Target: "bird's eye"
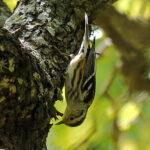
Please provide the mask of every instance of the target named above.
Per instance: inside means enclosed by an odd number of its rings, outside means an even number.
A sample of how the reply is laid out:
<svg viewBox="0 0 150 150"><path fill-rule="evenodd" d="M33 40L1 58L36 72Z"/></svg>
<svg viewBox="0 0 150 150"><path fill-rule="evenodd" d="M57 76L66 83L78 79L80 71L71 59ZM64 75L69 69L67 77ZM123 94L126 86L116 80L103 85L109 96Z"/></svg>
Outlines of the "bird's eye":
<svg viewBox="0 0 150 150"><path fill-rule="evenodd" d="M75 119L73 118L72 116L70 119L71 121Z"/></svg>

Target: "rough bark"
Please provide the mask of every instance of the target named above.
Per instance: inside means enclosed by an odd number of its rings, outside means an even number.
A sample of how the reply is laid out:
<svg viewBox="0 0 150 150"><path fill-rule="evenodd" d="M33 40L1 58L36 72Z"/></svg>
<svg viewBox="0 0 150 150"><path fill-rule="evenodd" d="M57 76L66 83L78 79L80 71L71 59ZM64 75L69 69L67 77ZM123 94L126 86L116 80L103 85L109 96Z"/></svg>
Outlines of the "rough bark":
<svg viewBox="0 0 150 150"><path fill-rule="evenodd" d="M56 118L60 113L55 109L54 104L56 100L62 100L61 91L64 83L64 79L63 75L69 62L68 58L65 54L77 53L80 46L83 35L84 23L84 12L86 11L90 16L97 6L103 9L112 4L113 0L101 0L97 1L85 0L62 0L58 1L54 0L20 0L13 14L6 22L3 29L0 29L0 113L0 148L3 148L11 150L46 150L46 137L51 126L50 122L52 118Z"/></svg>
<svg viewBox="0 0 150 150"><path fill-rule="evenodd" d="M122 71L125 78L125 79L132 90L134 90L145 91L150 92L150 75L149 77L150 66L149 59L150 59L149 55L150 41L149 43L150 35L150 23L149 21L139 20L134 20L130 19L125 15L120 13L112 7L102 12L101 10L97 11L95 15L95 23L104 29L104 30L113 41L115 45L118 49L121 55L122 65Z"/></svg>

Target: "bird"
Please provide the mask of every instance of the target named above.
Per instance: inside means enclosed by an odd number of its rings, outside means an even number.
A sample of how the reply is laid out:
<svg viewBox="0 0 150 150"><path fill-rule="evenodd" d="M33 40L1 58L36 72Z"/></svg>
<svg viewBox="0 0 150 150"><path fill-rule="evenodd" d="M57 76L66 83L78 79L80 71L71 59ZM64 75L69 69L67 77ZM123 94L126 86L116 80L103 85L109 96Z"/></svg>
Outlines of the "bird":
<svg viewBox="0 0 150 150"><path fill-rule="evenodd" d="M85 120L87 112L92 103L95 96L96 84L96 63L95 42L95 37L92 43L92 45L90 48L89 35L88 16L86 12L85 13L85 29L83 38L79 51L77 55L73 57L68 66L66 71L65 90L65 94L67 105L67 106L61 121L56 124L56 125L65 124L70 127L74 127L78 126Z"/></svg>

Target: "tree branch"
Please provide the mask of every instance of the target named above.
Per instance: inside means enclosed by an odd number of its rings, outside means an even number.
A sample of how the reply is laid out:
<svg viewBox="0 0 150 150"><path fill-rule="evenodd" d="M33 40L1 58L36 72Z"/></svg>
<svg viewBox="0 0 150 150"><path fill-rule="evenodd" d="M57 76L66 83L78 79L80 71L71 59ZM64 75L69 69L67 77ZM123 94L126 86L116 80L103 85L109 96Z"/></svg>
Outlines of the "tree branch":
<svg viewBox="0 0 150 150"><path fill-rule="evenodd" d="M106 10L105 12L97 11L97 14L95 20L96 24L102 27L104 30L111 38L121 54L122 58L122 64L123 62L122 69L123 73L126 80L130 87L134 90L144 90L150 92L150 79L148 74L149 70L149 59L147 55L146 56L147 51L150 46L150 41L149 43L150 35L150 23L146 23L143 21L136 21L129 19L124 15L115 10L112 6L111 8Z"/></svg>
<svg viewBox="0 0 150 150"><path fill-rule="evenodd" d="M4 27L3 26L7 18L11 15L11 11L10 10L5 3L1 0L0 1L0 27Z"/></svg>
<svg viewBox="0 0 150 150"><path fill-rule="evenodd" d="M56 100L62 100L61 90L64 83L64 79L63 75L69 62L66 58L66 54L77 53L82 40L84 29L84 13L85 11L91 14L95 3L91 4L96 0L77 1L63 0L65 1L39 0L20 0L12 16L5 21L4 29L0 29L0 113L0 147L9 149L10 150L18 150L22 149L31 150L35 149L38 150L46 150L46 138L51 125L49 124L52 118L56 118L60 113L55 109L54 104ZM101 9L109 4L114 0L104 1L106 0L100 0L98 4L102 4Z"/></svg>

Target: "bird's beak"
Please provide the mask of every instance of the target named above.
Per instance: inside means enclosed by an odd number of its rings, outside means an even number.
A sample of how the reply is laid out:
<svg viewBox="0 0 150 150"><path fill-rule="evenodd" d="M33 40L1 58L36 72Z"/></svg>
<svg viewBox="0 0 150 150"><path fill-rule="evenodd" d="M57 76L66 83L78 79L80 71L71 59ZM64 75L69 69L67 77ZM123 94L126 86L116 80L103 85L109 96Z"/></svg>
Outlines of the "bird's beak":
<svg viewBox="0 0 150 150"><path fill-rule="evenodd" d="M55 124L57 125L64 124L63 120L57 123Z"/></svg>

